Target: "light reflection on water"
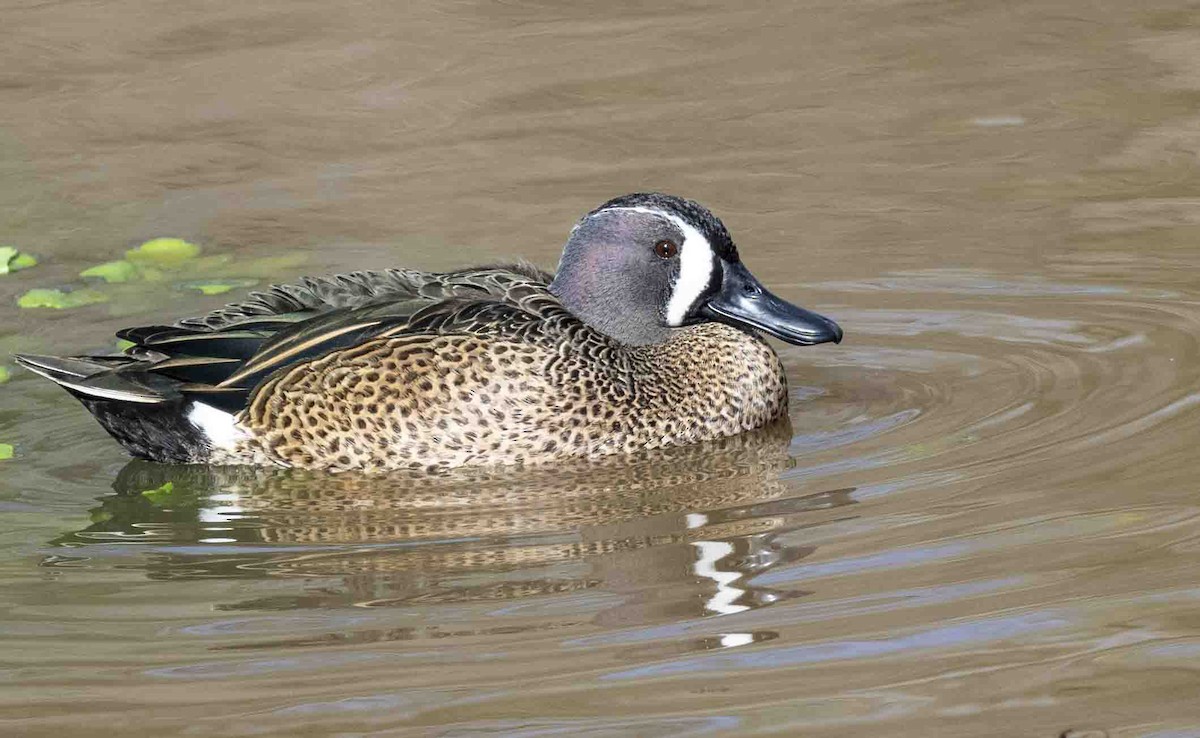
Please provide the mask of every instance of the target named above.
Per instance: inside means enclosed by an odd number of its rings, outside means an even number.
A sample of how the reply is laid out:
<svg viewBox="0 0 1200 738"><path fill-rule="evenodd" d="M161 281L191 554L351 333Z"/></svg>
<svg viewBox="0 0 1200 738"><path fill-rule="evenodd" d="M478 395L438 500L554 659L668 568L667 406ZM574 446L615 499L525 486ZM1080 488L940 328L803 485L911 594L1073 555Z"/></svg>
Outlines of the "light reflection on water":
<svg viewBox="0 0 1200 738"><path fill-rule="evenodd" d="M636 668L607 674L606 679L635 679L683 673L694 673L707 671L726 672L748 669L766 669L805 664L889 657L909 652L948 649L967 644L973 647L1067 629L1071 621L1051 612L1044 612L1034 615L983 619L875 640L817 643L788 647L779 647L766 651L705 656L663 664Z"/></svg>

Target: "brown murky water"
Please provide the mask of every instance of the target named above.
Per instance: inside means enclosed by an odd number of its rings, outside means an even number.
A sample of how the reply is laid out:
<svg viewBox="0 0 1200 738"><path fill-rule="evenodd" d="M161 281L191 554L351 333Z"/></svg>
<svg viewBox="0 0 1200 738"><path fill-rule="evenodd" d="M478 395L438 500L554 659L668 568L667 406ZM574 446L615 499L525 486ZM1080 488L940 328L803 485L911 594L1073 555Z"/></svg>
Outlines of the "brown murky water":
<svg viewBox="0 0 1200 738"><path fill-rule="evenodd" d="M70 397L24 372L0 387L0 442L15 444L15 458L0 462L0 735L889 736L1200 736L1200 9L1194 3L901 1L778 3L301 3L15 2L0 5L0 240L40 255L39 267L0 278L0 351L111 347L112 329L216 306L176 276L104 289L109 302L75 311L17 309L26 289L78 284L77 272L154 235L182 236L202 244L226 278L268 280L372 266L445 267L522 256L551 267L573 219L612 194L654 187L702 199L726 219L752 268L780 293L837 318L848 332L842 346L780 347L793 387L792 427L642 458L429 480L176 468L128 462Z"/></svg>

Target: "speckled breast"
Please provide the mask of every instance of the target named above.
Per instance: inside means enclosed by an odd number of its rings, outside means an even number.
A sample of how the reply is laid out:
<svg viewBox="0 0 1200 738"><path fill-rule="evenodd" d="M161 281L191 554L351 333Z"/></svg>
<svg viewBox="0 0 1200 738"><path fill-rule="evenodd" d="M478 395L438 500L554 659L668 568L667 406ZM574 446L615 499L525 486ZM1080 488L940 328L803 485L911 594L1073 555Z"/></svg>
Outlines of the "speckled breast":
<svg viewBox="0 0 1200 738"><path fill-rule="evenodd" d="M382 470L386 469L534 463L567 457L603 455L730 436L766 425L786 412L786 381L778 357L762 339L727 326L710 323L678 330L669 341L652 346L599 348L463 336L407 336L377 340L291 368L258 388L239 421L248 438L214 462L267 463L306 468Z"/></svg>

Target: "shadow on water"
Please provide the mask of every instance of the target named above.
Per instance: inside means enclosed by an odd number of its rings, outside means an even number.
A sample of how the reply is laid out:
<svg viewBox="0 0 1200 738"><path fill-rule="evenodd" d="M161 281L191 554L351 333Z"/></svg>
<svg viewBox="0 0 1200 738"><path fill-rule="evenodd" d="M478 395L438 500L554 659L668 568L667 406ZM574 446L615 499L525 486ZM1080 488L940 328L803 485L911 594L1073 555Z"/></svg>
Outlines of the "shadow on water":
<svg viewBox="0 0 1200 738"><path fill-rule="evenodd" d="M645 452L633 458L609 458L525 469L459 469L434 478L422 473L336 474L242 467L173 466L134 461L123 468L113 484L114 491L91 510L91 525L50 542L63 551L44 559L43 566L69 567L133 549L141 556L120 566L143 568L153 580L290 578L302 591L218 604L222 610L288 610L347 606L378 607L513 600L592 589L617 598L595 618L602 625L628 625L744 611L807 593L747 584L751 577L810 555L814 547L781 544L778 536L806 527L808 513L850 505L852 488L800 493L780 477L794 462L787 453L792 431L787 421L756 433L695 446ZM385 636L394 639L413 636L403 630Z"/></svg>

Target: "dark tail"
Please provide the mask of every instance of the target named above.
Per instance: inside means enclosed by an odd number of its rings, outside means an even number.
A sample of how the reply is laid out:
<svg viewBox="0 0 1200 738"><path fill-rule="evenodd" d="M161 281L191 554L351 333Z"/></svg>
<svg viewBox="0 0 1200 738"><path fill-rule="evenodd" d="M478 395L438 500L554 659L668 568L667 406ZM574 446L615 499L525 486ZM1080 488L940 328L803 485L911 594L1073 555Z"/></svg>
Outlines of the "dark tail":
<svg viewBox="0 0 1200 738"><path fill-rule="evenodd" d="M145 363L127 356L67 357L16 355L15 360L27 369L56 383L78 399L106 430L133 456L156 461L180 463L203 462L209 458L211 447L202 431L190 422L187 416L193 402L177 389L181 383L167 377L139 370Z"/></svg>

